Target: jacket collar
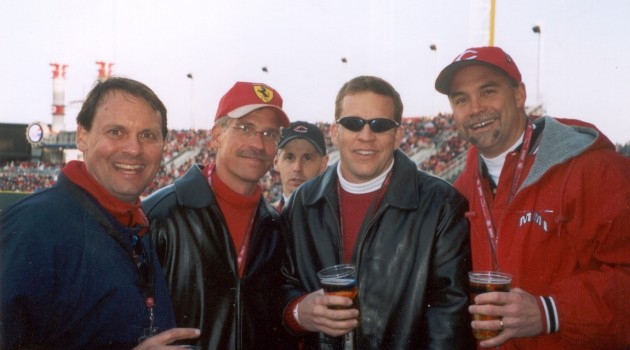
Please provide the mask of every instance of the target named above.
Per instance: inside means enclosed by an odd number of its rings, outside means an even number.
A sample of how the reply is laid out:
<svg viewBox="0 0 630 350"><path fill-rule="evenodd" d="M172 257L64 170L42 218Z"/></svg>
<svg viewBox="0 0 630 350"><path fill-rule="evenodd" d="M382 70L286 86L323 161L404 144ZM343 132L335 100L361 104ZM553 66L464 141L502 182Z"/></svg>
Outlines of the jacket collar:
<svg viewBox="0 0 630 350"><path fill-rule="evenodd" d="M201 208L211 205L211 203L216 202L215 196L202 172L203 166L197 164L193 164L190 169L186 172L184 176L174 182L177 201L186 207Z"/></svg>
<svg viewBox="0 0 630 350"><path fill-rule="evenodd" d="M185 207L196 208L204 208L217 204L214 192L209 185L206 178L203 174L204 165L193 164L189 170L180 178L175 181L174 185L178 203ZM259 210L259 218L268 213L275 217L279 216L274 209L265 199L258 202L265 210Z"/></svg>
<svg viewBox="0 0 630 350"><path fill-rule="evenodd" d="M381 207L385 205L392 206L402 209L407 209L412 210L419 206L418 192L415 190L418 186L417 169L412 160L401 151L397 149L394 153L394 166L392 170L392 177L389 186L381 203ZM321 200L328 200L336 206L338 201L337 186L338 178L336 168L339 164L337 161L333 166L328 167L326 171L317 180L312 191L308 195L304 202L306 206L311 206Z"/></svg>
<svg viewBox="0 0 630 350"><path fill-rule="evenodd" d="M524 188L538 181L551 167L564 162L581 154L587 149L591 148L594 144L599 135L597 130L584 126L565 124L553 118L545 116L541 118L535 119L533 123L544 125L536 157L532 168L520 187L520 189Z"/></svg>

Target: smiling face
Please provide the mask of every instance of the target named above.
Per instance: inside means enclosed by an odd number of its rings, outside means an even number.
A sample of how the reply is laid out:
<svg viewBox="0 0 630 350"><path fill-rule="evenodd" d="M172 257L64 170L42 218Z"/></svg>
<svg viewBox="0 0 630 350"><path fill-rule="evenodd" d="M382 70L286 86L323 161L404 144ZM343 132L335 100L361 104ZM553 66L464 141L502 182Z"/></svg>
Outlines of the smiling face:
<svg viewBox="0 0 630 350"><path fill-rule="evenodd" d="M402 126L379 133L372 132L368 124L364 126L360 132L351 131L336 123L331 126L331 136L334 144L339 147L340 155L339 165L344 178L353 183L363 183L375 178L387 169L393 160L394 151L398 148L403 136L403 130ZM367 91L346 95L340 103L340 117L354 116L369 120L377 118L385 118L394 120L394 103L391 97Z"/></svg>
<svg viewBox="0 0 630 350"><path fill-rule="evenodd" d="M145 100L119 90L112 90L105 96L97 107L90 131L79 125L77 132L77 146L83 153L85 163L88 171L107 191L120 200L130 203L136 203L140 195L159 170L161 161L164 144L162 130L162 117Z"/></svg>
<svg viewBox="0 0 630 350"><path fill-rule="evenodd" d="M525 87L522 83L515 87L513 83L505 74L484 65L476 64L462 68L454 74L451 84L449 98L453 113L453 117L460 135L478 148L481 154L489 158L493 158L499 155L515 144L524 131L527 117L524 110L526 95Z"/></svg>
<svg viewBox="0 0 630 350"><path fill-rule="evenodd" d="M282 185L284 195L288 197L304 182L324 171L327 165L328 155L322 156L317 150L312 143L305 139L301 138L291 140L287 143L279 150L275 160L275 164L280 174Z"/></svg>

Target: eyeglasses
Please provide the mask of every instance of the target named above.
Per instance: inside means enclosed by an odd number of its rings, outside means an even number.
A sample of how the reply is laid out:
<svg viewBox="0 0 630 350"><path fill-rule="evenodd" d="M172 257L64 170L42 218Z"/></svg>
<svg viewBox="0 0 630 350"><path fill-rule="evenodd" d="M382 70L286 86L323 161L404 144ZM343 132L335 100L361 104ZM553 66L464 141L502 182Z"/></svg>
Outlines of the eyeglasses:
<svg viewBox="0 0 630 350"><path fill-rule="evenodd" d="M336 123L341 124L345 128L351 131L356 132L360 132L364 127L367 124L373 132L378 133L382 133L397 127L401 124L391 119L383 118L378 118L367 120L354 116L348 116L339 119Z"/></svg>
<svg viewBox="0 0 630 350"><path fill-rule="evenodd" d="M275 130L256 131L253 126L246 124L240 124L232 127L235 130L244 136L248 138L254 138L257 134L261 134L265 142L277 142L280 137L280 132Z"/></svg>

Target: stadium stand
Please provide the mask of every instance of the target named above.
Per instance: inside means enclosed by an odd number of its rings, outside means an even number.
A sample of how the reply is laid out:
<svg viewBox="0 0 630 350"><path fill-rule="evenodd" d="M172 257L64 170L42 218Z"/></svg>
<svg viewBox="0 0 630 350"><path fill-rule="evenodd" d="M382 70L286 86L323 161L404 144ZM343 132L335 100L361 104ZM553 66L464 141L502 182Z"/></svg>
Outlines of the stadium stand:
<svg viewBox="0 0 630 350"><path fill-rule="evenodd" d="M452 118L447 114L440 114L433 117L411 117L403 118L405 133L400 147L417 164L418 168L440 177L450 182L454 181L465 166L467 143L458 136ZM146 196L158 189L171 183L186 172L193 163L206 164L213 160L214 154L211 148L211 130L169 130L162 168L142 196ZM0 163L0 210L31 193L53 185L64 164L55 164L40 162L13 162ZM280 178L277 171L272 169L261 180L264 195L271 201L278 199L282 192ZM330 123L316 123L325 135L329 157L329 164L334 164L340 157L329 136ZM624 146L618 145L618 152L630 156L630 142ZM528 109L529 114L540 115L543 110L539 105Z"/></svg>
<svg viewBox="0 0 630 350"><path fill-rule="evenodd" d="M465 142L459 138L448 115L440 115L433 117L412 117L403 119L405 134L401 147L416 163L421 169L451 181L458 175L464 164L464 156L467 146ZM147 196L154 191L171 183L186 172L193 163L205 164L213 161L214 153L210 148L211 142L211 134L209 130L169 130L162 169L158 173L143 195ZM17 192L34 192L54 184L64 164L47 164L39 162L10 162L0 165L0 191ZM281 196L281 184L278 172L273 169L261 180L264 195L272 201ZM333 145L329 135L330 123L316 123L325 135L329 157L329 164L333 164L339 159L338 151Z"/></svg>

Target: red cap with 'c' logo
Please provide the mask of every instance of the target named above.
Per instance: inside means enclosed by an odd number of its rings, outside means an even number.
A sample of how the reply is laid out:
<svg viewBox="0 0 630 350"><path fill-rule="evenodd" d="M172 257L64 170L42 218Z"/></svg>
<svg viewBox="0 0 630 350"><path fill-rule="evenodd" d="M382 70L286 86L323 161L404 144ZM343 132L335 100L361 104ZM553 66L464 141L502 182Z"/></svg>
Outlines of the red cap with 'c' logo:
<svg viewBox="0 0 630 350"><path fill-rule="evenodd" d="M469 48L455 58L452 63L443 69L438 76L435 82L435 86L436 90L444 94L448 95L450 91L450 87L453 76L459 69L472 64L481 64L489 66L504 72L508 76L517 83L521 83L521 75L519 70L512 58L499 47L478 47L474 48Z"/></svg>

